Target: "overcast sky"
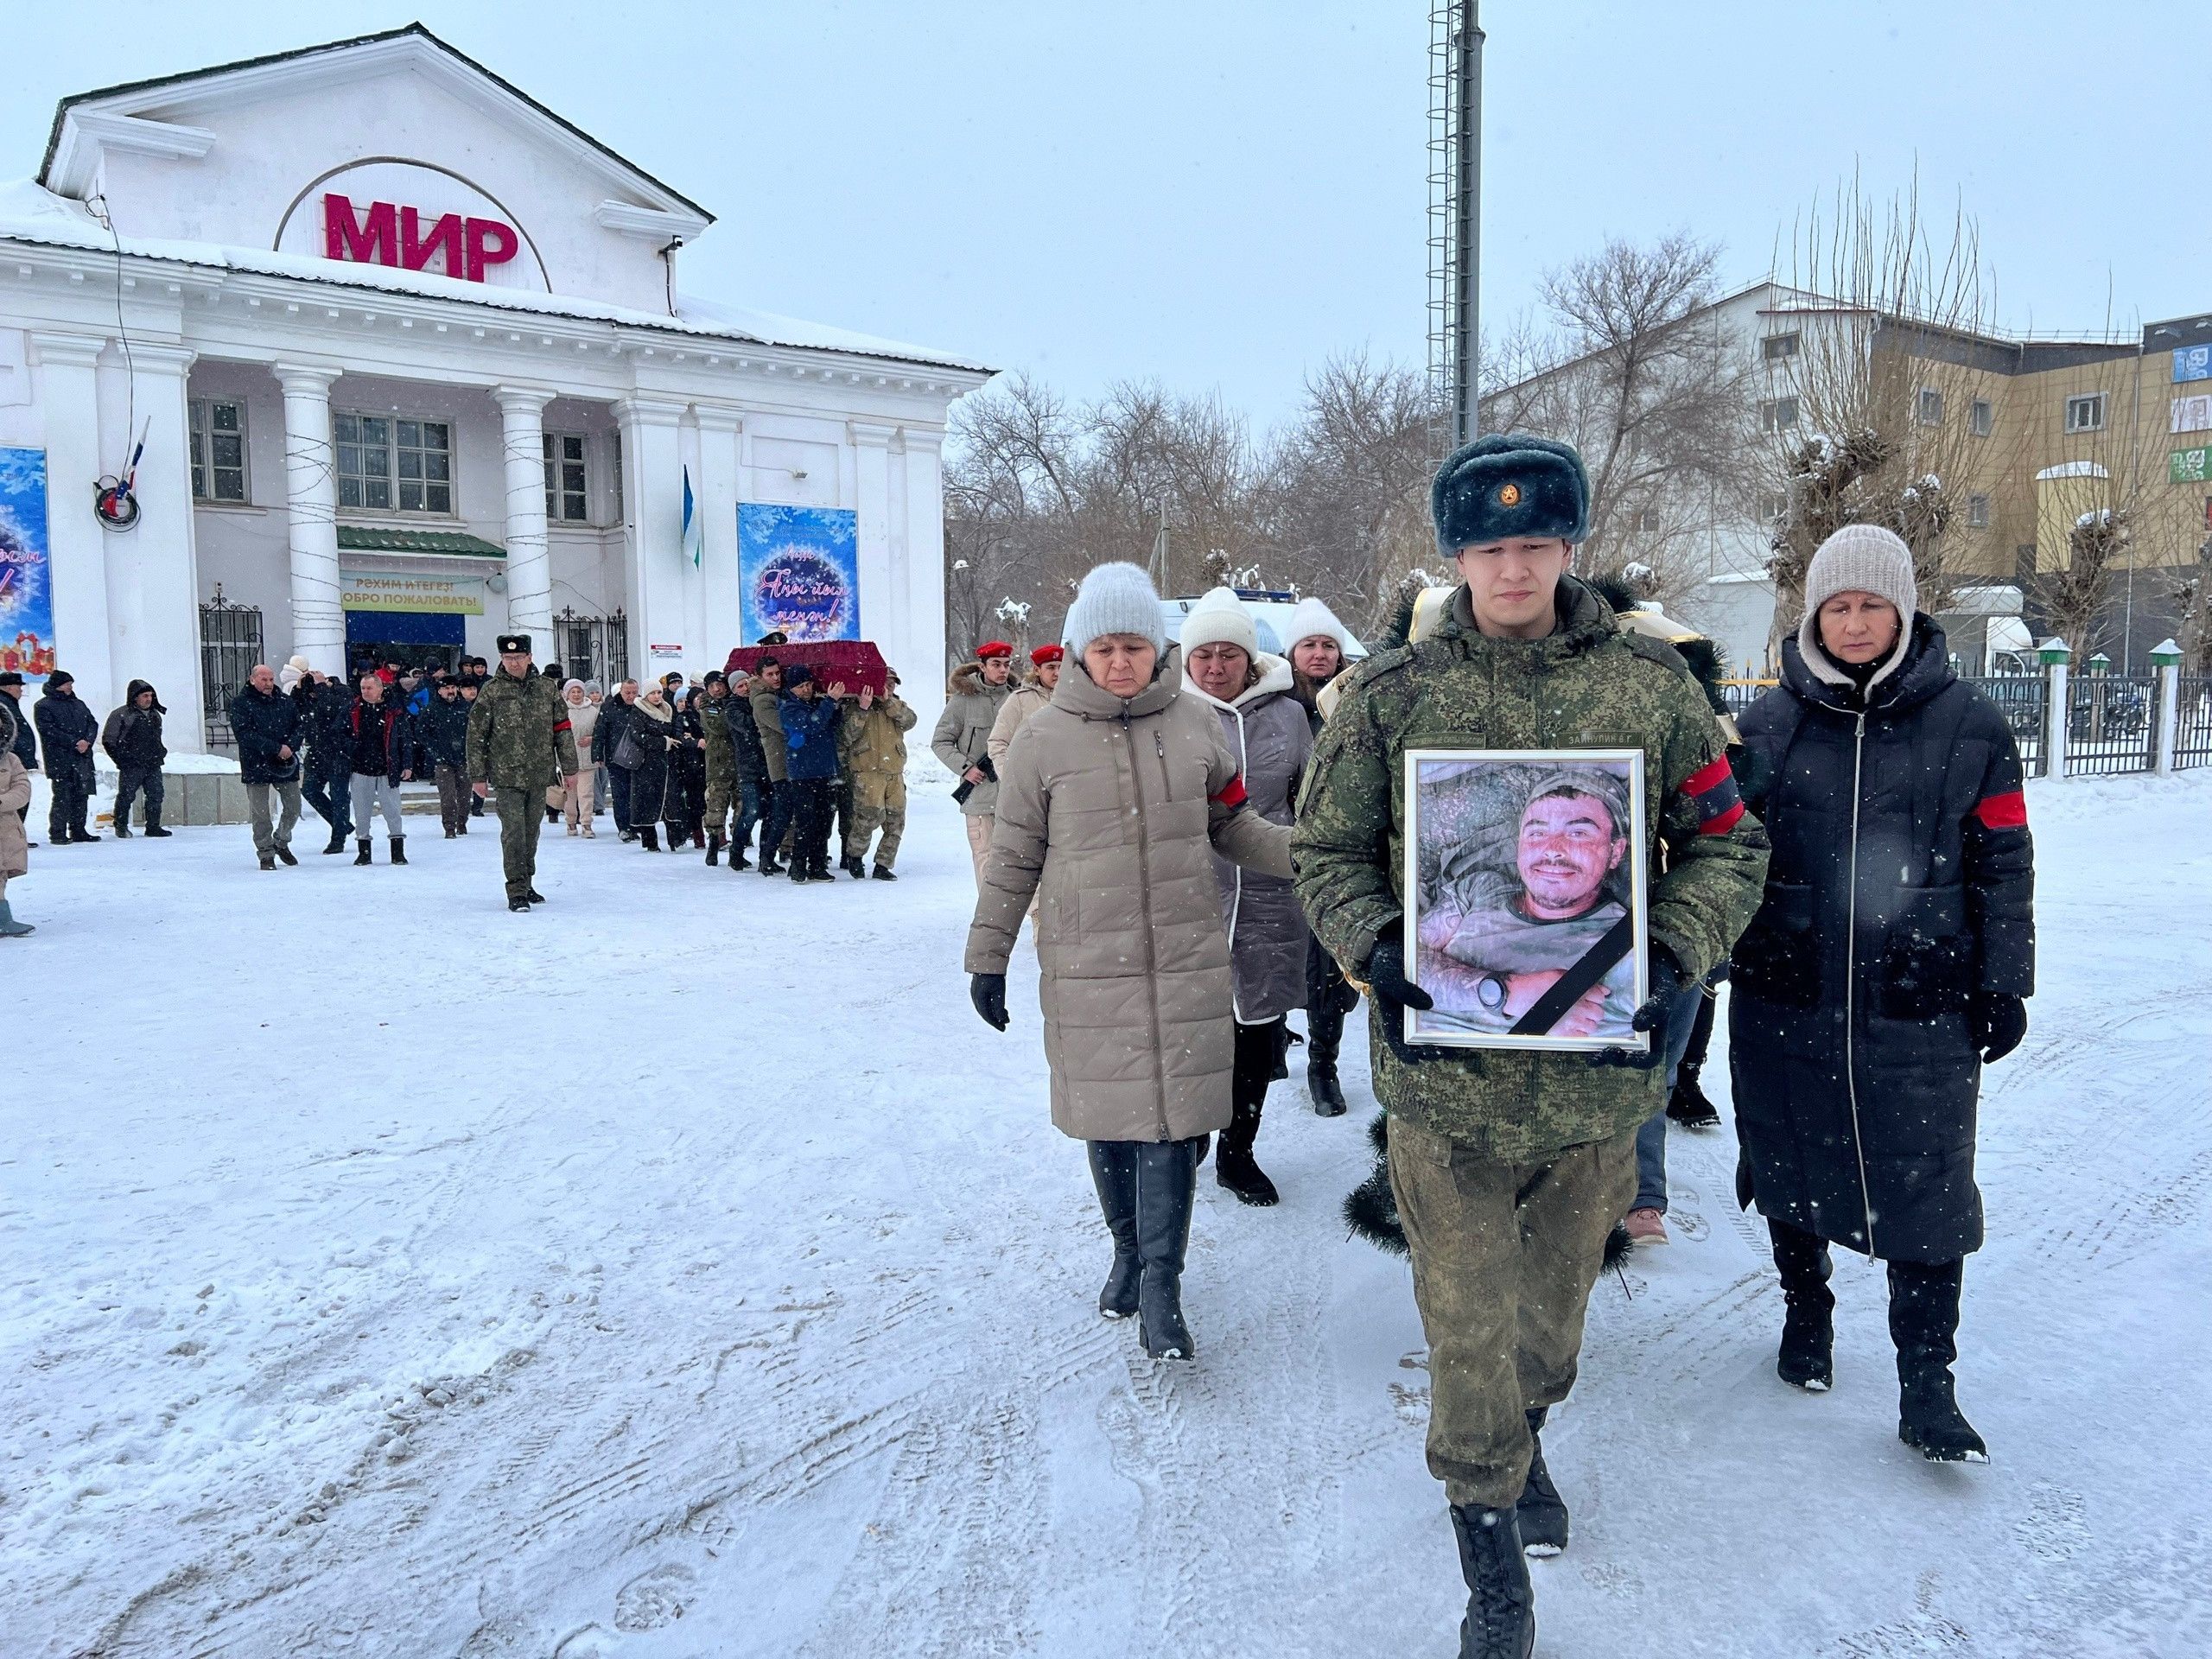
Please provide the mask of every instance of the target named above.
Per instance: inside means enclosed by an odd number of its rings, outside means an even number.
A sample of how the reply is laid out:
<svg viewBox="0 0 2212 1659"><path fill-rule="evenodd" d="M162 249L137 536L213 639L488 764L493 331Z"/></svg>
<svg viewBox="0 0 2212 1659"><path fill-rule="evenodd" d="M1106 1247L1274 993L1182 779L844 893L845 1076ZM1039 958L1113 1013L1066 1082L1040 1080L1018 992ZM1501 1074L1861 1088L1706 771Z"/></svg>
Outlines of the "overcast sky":
<svg viewBox="0 0 2212 1659"><path fill-rule="evenodd" d="M1218 393L1262 426L1294 412L1306 370L1339 352L1425 361L1427 10L1402 1L1193 0L1080 7L1027 0L931 0L931 3L513 3L146 5L78 0L12 9L0 81L0 177L35 171L57 99L67 93L420 21L719 217L679 267L687 290L968 353L1088 397L1121 377ZM1855 169L1882 195L1918 176L1923 200L1943 219L1959 198L1979 222L2005 325L2063 333L2212 310L2212 241L2196 147L2212 16L2202 4L2073 0L1619 3L1606 0L1489 0L1483 306L1496 319L1530 304L1541 271L1605 241L1684 228L1724 243L1732 283L1764 277L1790 221Z"/></svg>

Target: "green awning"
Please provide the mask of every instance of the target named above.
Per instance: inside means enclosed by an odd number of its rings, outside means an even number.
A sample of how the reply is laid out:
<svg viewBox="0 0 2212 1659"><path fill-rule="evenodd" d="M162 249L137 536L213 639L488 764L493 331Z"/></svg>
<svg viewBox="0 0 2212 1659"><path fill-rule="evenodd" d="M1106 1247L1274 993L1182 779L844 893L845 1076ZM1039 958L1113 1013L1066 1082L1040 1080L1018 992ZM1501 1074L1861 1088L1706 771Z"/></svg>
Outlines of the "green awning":
<svg viewBox="0 0 2212 1659"><path fill-rule="evenodd" d="M447 556L504 558L506 551L502 546L464 532L391 528L367 528L340 525L336 533L340 551L385 551Z"/></svg>

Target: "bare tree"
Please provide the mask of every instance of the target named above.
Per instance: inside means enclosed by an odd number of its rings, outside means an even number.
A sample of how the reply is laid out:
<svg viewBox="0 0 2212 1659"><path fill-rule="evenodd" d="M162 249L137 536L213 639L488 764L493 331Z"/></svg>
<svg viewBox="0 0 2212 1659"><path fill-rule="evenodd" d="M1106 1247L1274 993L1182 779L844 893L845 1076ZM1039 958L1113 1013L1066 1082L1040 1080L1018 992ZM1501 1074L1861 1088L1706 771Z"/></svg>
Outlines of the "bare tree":
<svg viewBox="0 0 2212 1659"><path fill-rule="evenodd" d="M2185 573L2174 587L2173 594L2180 620L2176 643L2182 648L2183 671L2197 675L2212 674L2212 535L2208 535L2198 543L2193 564L2184 568Z"/></svg>
<svg viewBox="0 0 2212 1659"><path fill-rule="evenodd" d="M1518 321L1486 351L1485 430L1523 429L1575 444L1590 472L1592 524L1577 567L1592 575L1631 573L1640 588L1664 600L1677 596L1707 575L1700 556L1715 518L1748 512L1758 474L1743 438L1751 419L1749 370L1740 342L1727 338L1716 309L1719 248L1678 232L1645 247L1617 240L1547 275L1541 288L1543 315Z"/></svg>
<svg viewBox="0 0 2212 1659"><path fill-rule="evenodd" d="M1916 188L1884 205L1867 200L1855 179L1839 189L1829 212L1810 213L1793 237L1790 270L1775 281L1802 297L1783 315L1796 324L1796 350L1778 362L1774 393L1762 408L1768 488L1787 502L1773 532L1769 566L1777 593L1773 639L1794 630L1802 613L1805 569L1821 540L1845 523L1879 524L1897 531L1913 552L1921 609L1944 610L1962 578L1959 513L1970 484L1993 480L2005 462L1990 440L1974 435L1972 409L1977 396L1994 396L1986 324L1991 302L1974 225L1961 211L1944 234L1932 236L1922 219Z"/></svg>

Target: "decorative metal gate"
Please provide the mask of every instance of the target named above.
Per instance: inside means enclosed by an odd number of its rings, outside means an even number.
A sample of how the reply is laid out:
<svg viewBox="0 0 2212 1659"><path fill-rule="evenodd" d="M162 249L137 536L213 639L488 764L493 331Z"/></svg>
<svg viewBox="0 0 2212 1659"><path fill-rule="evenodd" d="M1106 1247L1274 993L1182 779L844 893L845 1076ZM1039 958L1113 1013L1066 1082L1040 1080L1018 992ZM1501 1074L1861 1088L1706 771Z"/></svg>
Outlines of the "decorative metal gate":
<svg viewBox="0 0 2212 1659"><path fill-rule="evenodd" d="M611 693L614 683L628 677L627 626L625 613L619 609L605 619L579 615L566 607L555 620L556 641L564 674L574 678L598 681L604 691Z"/></svg>
<svg viewBox="0 0 2212 1659"><path fill-rule="evenodd" d="M2150 772L2155 762L2155 702L2158 689L2153 675L2091 674L2069 677L2067 760L2070 776Z"/></svg>
<svg viewBox="0 0 2212 1659"><path fill-rule="evenodd" d="M259 607L227 602L218 582L212 600L200 606L205 735L209 751L235 752L235 738L227 718L230 702L246 684L252 669L264 659L263 614Z"/></svg>
<svg viewBox="0 0 2212 1659"><path fill-rule="evenodd" d="M2174 763L2177 769L2212 765L2212 676L2183 674L2177 677L2178 706Z"/></svg>

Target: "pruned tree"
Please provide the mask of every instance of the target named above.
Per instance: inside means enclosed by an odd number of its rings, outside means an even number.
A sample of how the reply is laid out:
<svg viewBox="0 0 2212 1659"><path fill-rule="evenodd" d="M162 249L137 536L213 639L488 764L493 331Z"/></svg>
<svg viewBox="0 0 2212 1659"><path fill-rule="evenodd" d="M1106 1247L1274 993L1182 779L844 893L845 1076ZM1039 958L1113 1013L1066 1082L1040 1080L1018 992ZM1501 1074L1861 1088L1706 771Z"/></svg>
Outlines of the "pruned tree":
<svg viewBox="0 0 2212 1659"><path fill-rule="evenodd" d="M2037 602L2050 629L2085 659L2099 645L2100 623L2108 601L2113 575L2124 565L2133 537L2127 507L2094 506L2078 514L2066 533L2067 557L2063 568L2038 573L2035 583Z"/></svg>
<svg viewBox="0 0 2212 1659"><path fill-rule="evenodd" d="M1741 342L1729 338L1718 315L1719 247L1678 232L1644 246L1618 240L1548 274L1541 287L1541 315L1519 321L1484 349L1484 430L1525 430L1575 444L1590 472L1592 522L1576 567L1587 575L1618 576L1634 567L1637 588L1663 601L1678 596L1706 576L1705 551L1714 519L1749 512L1759 470L1744 439L1751 418L1751 379Z"/></svg>
<svg viewBox="0 0 2212 1659"><path fill-rule="evenodd" d="M2174 587L2174 597L2181 624L2175 640L2183 652L2183 671L2197 675L2212 674L2212 534L2198 542L2193 563Z"/></svg>
<svg viewBox="0 0 2212 1659"><path fill-rule="evenodd" d="M1898 533L1913 552L1921 609L1945 609L1961 580L1959 508L1971 485L1993 480L2005 462L1997 448L2019 436L1978 437L1973 430L1973 404L1991 387L1992 370L1978 358L1992 302L1974 223L1960 211L1945 233L1932 236L1922 219L1916 188L1885 205L1867 200L1855 179L1838 189L1831 208L1809 213L1793 236L1787 273L1777 268L1775 281L1799 297L1774 322L1795 324L1796 351L1775 364L1775 378L1760 410L1767 489L1787 503L1773 529L1768 567L1777 591L1773 639L1794 630L1802 614L1805 570L1822 539L1846 523L1880 524Z"/></svg>

